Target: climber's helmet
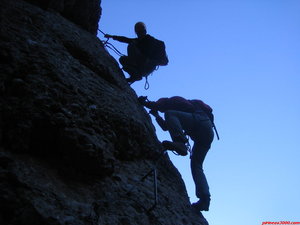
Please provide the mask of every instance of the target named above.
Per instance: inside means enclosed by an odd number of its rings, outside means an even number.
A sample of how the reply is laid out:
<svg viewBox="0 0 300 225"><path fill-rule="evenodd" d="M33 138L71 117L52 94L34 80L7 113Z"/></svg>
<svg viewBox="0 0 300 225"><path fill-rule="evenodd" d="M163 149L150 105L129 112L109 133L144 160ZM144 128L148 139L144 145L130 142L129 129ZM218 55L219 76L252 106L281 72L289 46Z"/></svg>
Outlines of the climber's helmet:
<svg viewBox="0 0 300 225"><path fill-rule="evenodd" d="M146 25L142 22L137 22L134 27L135 31L135 32L138 37L143 36L147 34L146 27Z"/></svg>

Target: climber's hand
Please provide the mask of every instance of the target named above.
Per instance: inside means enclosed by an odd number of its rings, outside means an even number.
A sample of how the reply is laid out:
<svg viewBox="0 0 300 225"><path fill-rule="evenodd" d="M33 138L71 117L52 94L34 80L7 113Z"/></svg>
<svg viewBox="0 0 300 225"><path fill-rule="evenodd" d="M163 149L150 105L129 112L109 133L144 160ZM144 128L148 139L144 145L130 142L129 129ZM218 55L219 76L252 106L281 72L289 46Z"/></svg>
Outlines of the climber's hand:
<svg viewBox="0 0 300 225"><path fill-rule="evenodd" d="M113 35L105 34L104 37L107 38L113 38Z"/></svg>
<svg viewBox="0 0 300 225"><path fill-rule="evenodd" d="M158 111L157 110L153 110L153 109L148 112L153 115L155 117L159 117Z"/></svg>
<svg viewBox="0 0 300 225"><path fill-rule="evenodd" d="M145 104L147 100L147 96L142 96L138 97L138 100L140 104L145 105Z"/></svg>

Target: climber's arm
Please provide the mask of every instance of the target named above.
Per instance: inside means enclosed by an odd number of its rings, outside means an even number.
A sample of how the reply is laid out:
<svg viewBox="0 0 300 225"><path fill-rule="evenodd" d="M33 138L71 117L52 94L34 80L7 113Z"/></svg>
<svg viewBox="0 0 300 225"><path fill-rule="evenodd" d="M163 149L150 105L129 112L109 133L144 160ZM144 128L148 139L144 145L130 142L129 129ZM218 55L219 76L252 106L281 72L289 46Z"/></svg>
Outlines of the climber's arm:
<svg viewBox="0 0 300 225"><path fill-rule="evenodd" d="M158 112L154 110L150 110L150 111L149 113L153 115L155 117L156 121L158 124L162 129L162 130L166 131L168 130L166 122L158 113Z"/></svg>
<svg viewBox="0 0 300 225"><path fill-rule="evenodd" d="M168 110L168 98L161 98L157 101L149 101L147 98L147 96L140 96L138 99L139 102L144 106L152 110L164 112L167 110Z"/></svg>
<svg viewBox="0 0 300 225"><path fill-rule="evenodd" d="M150 109L150 111L149 113L153 115L156 119L157 122L161 128L165 131L167 131L168 130L167 125L164 119L158 114L158 110L162 111L161 110L160 108L164 105L160 103L164 102L163 101L163 99L160 99L160 100L156 102L152 101L149 101L147 98L147 96L140 96L138 99L139 103L146 107Z"/></svg>
<svg viewBox="0 0 300 225"><path fill-rule="evenodd" d="M128 38L123 36L119 36L106 34L105 37L108 38L113 38L111 39L116 40L120 42L127 43L129 44L130 43L134 40L136 39L132 38Z"/></svg>

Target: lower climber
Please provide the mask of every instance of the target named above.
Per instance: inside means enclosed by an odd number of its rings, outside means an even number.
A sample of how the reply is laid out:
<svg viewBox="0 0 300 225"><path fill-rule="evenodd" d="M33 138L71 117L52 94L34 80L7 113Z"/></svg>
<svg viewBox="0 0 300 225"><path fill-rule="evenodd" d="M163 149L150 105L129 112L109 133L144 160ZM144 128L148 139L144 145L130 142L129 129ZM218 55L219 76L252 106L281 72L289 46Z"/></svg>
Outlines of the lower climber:
<svg viewBox="0 0 300 225"><path fill-rule="evenodd" d="M161 98L157 101L148 101L147 97L139 96L139 102L146 107L150 109L150 113L155 117L157 122L164 131L168 130L172 139L172 142L168 141L163 141L162 144L165 150L172 150L183 156L188 155L188 149L187 145L188 141L185 134L189 135L194 142L191 153L191 168L192 176L195 184L196 196L200 200L192 204L192 208L196 211L208 211L210 203L210 195L208 183L205 175L203 171L203 163L207 153L211 146L214 137L213 126L213 116L211 108L201 100L188 100L182 97L176 96L169 98ZM158 111L164 113L165 120L159 115Z"/></svg>

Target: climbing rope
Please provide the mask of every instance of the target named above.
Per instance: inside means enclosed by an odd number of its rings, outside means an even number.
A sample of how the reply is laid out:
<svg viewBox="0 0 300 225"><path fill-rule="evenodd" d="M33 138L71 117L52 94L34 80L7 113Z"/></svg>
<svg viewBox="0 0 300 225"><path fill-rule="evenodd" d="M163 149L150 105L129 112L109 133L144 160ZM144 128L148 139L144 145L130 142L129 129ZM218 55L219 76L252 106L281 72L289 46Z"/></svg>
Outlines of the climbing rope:
<svg viewBox="0 0 300 225"><path fill-rule="evenodd" d="M146 79L144 87L145 90L148 90L150 86L148 80L148 76L150 75L145 76Z"/></svg>
<svg viewBox="0 0 300 225"><path fill-rule="evenodd" d="M148 81L148 76L152 75L155 70L156 72L159 68L159 65L157 65L154 71L153 71L149 74L145 76L146 80L145 82L144 89L147 90L149 89L150 85Z"/></svg>
<svg viewBox="0 0 300 225"><path fill-rule="evenodd" d="M121 53L115 46L110 43L106 41L104 45L106 47L110 49L118 55L120 57L125 55Z"/></svg>
<svg viewBox="0 0 300 225"><path fill-rule="evenodd" d="M98 32L99 31L104 35L106 35L103 31L98 28Z"/></svg>
<svg viewBox="0 0 300 225"><path fill-rule="evenodd" d="M104 40L106 41L100 39L102 42L104 46L105 47L110 49L116 54L121 57L122 56L124 56L124 54L123 54L112 44L108 42L109 40L109 38L106 39L108 40ZM98 31L102 33L104 36L106 35L103 31L98 28Z"/></svg>

